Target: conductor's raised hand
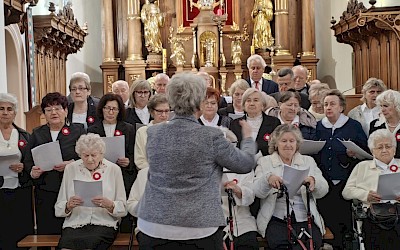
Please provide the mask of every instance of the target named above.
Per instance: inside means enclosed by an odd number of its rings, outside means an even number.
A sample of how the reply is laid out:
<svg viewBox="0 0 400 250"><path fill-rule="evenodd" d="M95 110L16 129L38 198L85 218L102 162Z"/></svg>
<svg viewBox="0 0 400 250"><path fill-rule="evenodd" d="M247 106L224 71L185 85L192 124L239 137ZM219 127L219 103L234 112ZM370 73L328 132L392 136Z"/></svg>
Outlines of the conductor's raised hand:
<svg viewBox="0 0 400 250"><path fill-rule="evenodd" d="M241 125L242 129L242 137L245 138L252 137L252 129L251 127L246 120L240 120L239 123Z"/></svg>

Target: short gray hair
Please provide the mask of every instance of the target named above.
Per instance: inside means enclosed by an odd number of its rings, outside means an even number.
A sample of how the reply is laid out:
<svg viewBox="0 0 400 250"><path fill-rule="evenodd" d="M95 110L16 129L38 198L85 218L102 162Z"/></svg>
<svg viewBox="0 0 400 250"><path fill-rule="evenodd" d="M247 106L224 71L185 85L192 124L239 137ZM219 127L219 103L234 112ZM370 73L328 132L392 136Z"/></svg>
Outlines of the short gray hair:
<svg viewBox="0 0 400 250"><path fill-rule="evenodd" d="M13 94L7 93L0 93L0 102L10 103L11 104L14 111L17 112L18 110L18 102L17 98Z"/></svg>
<svg viewBox="0 0 400 250"><path fill-rule="evenodd" d="M389 89L390 90L387 90L378 95L378 96L376 99L376 104L380 106L386 104L391 105L389 104L393 104L396 110L397 114L399 114L400 116L400 93L397 91Z"/></svg>
<svg viewBox="0 0 400 250"><path fill-rule="evenodd" d="M371 152L372 150L372 149L376 148L376 144L378 140L385 139L389 139L392 145L392 146L396 148L397 144L395 136L392 135L394 134L387 129L378 129L369 135L368 142L368 146Z"/></svg>
<svg viewBox="0 0 400 250"><path fill-rule="evenodd" d="M69 87L70 91L71 89L71 85L77 82L81 82L82 81L84 82L87 89L90 90L91 90L90 78L86 73L80 72L76 72L71 75L71 77Z"/></svg>
<svg viewBox="0 0 400 250"><path fill-rule="evenodd" d="M283 124L276 127L270 137L270 139L268 145L268 150L269 154L273 154L274 152L278 150L277 145L283 134L288 132L293 133L296 139L296 151L298 151L301 143L303 142L303 138L301 132L298 127L295 126L291 124Z"/></svg>
<svg viewBox="0 0 400 250"><path fill-rule="evenodd" d="M261 56L257 54L254 54L250 56L247 60L247 67L249 70L251 62L253 61L257 61L261 63L264 69L267 65L265 61Z"/></svg>
<svg viewBox="0 0 400 250"><path fill-rule="evenodd" d="M164 79L169 81L170 79L168 75L164 73L160 73L155 76L154 81L157 82L159 80Z"/></svg>
<svg viewBox="0 0 400 250"><path fill-rule="evenodd" d="M292 80L294 79L294 73L292 69L288 68L283 68L279 70L277 74L279 78L280 77L284 77L288 75L290 75Z"/></svg>
<svg viewBox="0 0 400 250"><path fill-rule="evenodd" d="M140 89L145 89L149 91L150 92L149 97L150 99L151 95L151 86L149 82L149 81L141 79L136 79L132 84L130 88L130 95L129 99L130 107L133 108L136 106L134 95L134 92Z"/></svg>
<svg viewBox="0 0 400 250"><path fill-rule="evenodd" d="M246 80L242 79L239 79L234 82L233 82L228 91L229 91L229 95L232 96L233 96L233 95L237 88L239 88L245 91L246 90L251 87L250 86L249 84Z"/></svg>
<svg viewBox="0 0 400 250"><path fill-rule="evenodd" d="M157 105L167 103L168 105L168 101L167 98L165 94L158 93L158 94L153 95L149 100L148 104L147 105L149 112L150 112L154 111Z"/></svg>
<svg viewBox="0 0 400 250"><path fill-rule="evenodd" d="M174 75L171 79L168 85L166 90L167 98L171 107L177 115L186 116L192 115L199 110L202 102L205 99L207 86L204 78L200 76L196 75L192 73L180 73Z"/></svg>
<svg viewBox="0 0 400 250"><path fill-rule="evenodd" d="M119 80L115 81L112 85L112 92L114 92L115 88L118 86L123 86L127 88L129 91L129 86L128 82L127 82L123 80Z"/></svg>
<svg viewBox="0 0 400 250"><path fill-rule="evenodd" d="M346 107L346 100L344 95L337 89L332 89L328 91L327 91L324 97L323 96L324 101L326 97L329 96L337 96L339 99L339 105L343 108L342 113L345 111Z"/></svg>
<svg viewBox="0 0 400 250"><path fill-rule="evenodd" d="M323 97L330 89L329 85L325 83L316 83L311 85L308 92L309 94L309 98L310 100L316 96L320 96L322 100Z"/></svg>
<svg viewBox="0 0 400 250"><path fill-rule="evenodd" d="M301 65L297 65L293 67L292 66L292 71L296 70L297 69L301 69L299 70L303 71L303 74L304 72L307 78L308 70L305 66Z"/></svg>
<svg viewBox="0 0 400 250"><path fill-rule="evenodd" d="M257 89L253 88L249 88L243 93L242 100L242 107L245 112L245 103L247 99L248 99L250 95L254 93L258 93L260 97L260 99L263 105L263 110L265 110L267 106L267 101L265 97L263 96L262 92L261 92Z"/></svg>
<svg viewBox="0 0 400 250"><path fill-rule="evenodd" d="M361 99L361 100L364 104L366 102L366 98L365 96L367 92L368 91L372 88L376 87L380 89L382 92L386 90L387 88L383 81L381 79L373 78L369 78L365 83L363 86L362 91L361 91L363 95Z"/></svg>
<svg viewBox="0 0 400 250"><path fill-rule="evenodd" d="M81 135L77 142L76 143L75 149L76 153L80 156L85 151L97 150L99 153L104 155L105 151L105 143L98 134L90 133L82 135Z"/></svg>

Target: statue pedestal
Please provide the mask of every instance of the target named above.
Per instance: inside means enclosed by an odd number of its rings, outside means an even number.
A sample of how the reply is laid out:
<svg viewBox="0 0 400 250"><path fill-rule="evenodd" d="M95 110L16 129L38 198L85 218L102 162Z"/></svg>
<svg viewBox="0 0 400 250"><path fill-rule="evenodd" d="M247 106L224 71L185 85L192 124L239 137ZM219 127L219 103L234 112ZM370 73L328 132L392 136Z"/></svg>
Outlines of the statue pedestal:
<svg viewBox="0 0 400 250"><path fill-rule="evenodd" d="M146 63L148 64L155 65L162 65L162 55L160 54L150 53L147 57Z"/></svg>
<svg viewBox="0 0 400 250"><path fill-rule="evenodd" d="M242 65L235 65L235 67L233 71L234 75L235 75L235 79L237 80L242 78L243 70L241 66Z"/></svg>
<svg viewBox="0 0 400 250"><path fill-rule="evenodd" d="M125 61L124 67L125 69L125 80L128 82L129 86L137 79L146 79L146 63L143 61L145 60L139 60L135 61Z"/></svg>
<svg viewBox="0 0 400 250"><path fill-rule="evenodd" d="M119 66L116 61L111 61L109 62L103 62L101 66L99 67L102 69L103 81L104 85L103 86L103 90L104 94L107 93L112 92L112 83L118 80L118 72Z"/></svg>

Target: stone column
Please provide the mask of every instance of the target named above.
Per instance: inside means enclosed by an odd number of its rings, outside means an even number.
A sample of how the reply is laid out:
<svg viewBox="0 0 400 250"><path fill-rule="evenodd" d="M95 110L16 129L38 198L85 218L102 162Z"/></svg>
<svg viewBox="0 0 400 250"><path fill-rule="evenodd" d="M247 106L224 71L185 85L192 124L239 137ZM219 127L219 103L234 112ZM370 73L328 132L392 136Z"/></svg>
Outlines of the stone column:
<svg viewBox="0 0 400 250"><path fill-rule="evenodd" d="M128 2L127 9L128 13L127 17L128 27L128 56L126 60L130 62L139 60L143 60L142 53L142 40L140 14L140 4L139 0L127 0Z"/></svg>
<svg viewBox="0 0 400 250"><path fill-rule="evenodd" d="M289 44L290 46L289 39L289 14L288 9L289 7L288 0L275 0L275 35L275 45L279 45L282 47L281 48L277 50L276 56L291 56L289 49Z"/></svg>
<svg viewBox="0 0 400 250"><path fill-rule="evenodd" d="M315 3L314 0L302 0L302 56L315 56L315 51L314 53L313 47L315 40L315 28L314 7Z"/></svg>
<svg viewBox="0 0 400 250"><path fill-rule="evenodd" d="M113 23L112 2L112 0L103 0L102 2L103 6L102 7L103 23L104 45L103 58L103 62L113 62L115 61L114 48L114 42Z"/></svg>
<svg viewBox="0 0 400 250"><path fill-rule="evenodd" d="M2 15L0 22L0 63L3 65L7 65L6 62L6 55L5 30L4 19L4 15ZM0 92L7 93L7 68L3 66L3 67L0 68ZM0 13L4 13L4 1L0 0Z"/></svg>

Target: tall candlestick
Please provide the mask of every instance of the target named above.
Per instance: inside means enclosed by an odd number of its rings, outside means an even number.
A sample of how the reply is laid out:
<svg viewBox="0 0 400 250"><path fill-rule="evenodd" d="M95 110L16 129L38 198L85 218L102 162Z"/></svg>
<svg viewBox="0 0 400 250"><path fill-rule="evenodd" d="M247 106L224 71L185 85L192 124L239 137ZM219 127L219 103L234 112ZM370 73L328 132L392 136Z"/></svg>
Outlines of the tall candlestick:
<svg viewBox="0 0 400 250"><path fill-rule="evenodd" d="M166 73L167 71L167 51L166 49L162 49L162 65L163 73Z"/></svg>

